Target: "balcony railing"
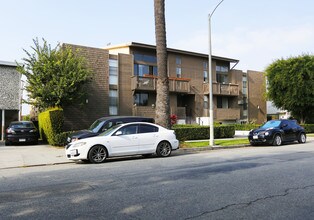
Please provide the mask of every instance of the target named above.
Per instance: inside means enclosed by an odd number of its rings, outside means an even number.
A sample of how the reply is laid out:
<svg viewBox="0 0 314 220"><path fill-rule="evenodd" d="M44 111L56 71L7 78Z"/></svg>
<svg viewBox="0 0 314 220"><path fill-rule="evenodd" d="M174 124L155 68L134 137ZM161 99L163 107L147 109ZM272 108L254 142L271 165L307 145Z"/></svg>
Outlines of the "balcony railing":
<svg viewBox="0 0 314 220"><path fill-rule="evenodd" d="M213 83L213 94L216 95L221 95L234 96L238 96L239 94L239 85L237 84L233 84L231 83L225 84L214 82ZM204 94L209 94L209 84L204 82L203 87Z"/></svg>
<svg viewBox="0 0 314 220"><path fill-rule="evenodd" d="M240 109L233 109L231 108L227 109L219 108L214 110L214 119L217 120L235 120L240 119Z"/></svg>
<svg viewBox="0 0 314 220"><path fill-rule="evenodd" d="M146 75L142 76L132 76L131 79L131 86L132 90L141 90L152 91L156 90L157 86L157 77L155 76L149 75ZM169 77L169 90L170 92L189 93L190 91L190 79L184 78L179 78Z"/></svg>

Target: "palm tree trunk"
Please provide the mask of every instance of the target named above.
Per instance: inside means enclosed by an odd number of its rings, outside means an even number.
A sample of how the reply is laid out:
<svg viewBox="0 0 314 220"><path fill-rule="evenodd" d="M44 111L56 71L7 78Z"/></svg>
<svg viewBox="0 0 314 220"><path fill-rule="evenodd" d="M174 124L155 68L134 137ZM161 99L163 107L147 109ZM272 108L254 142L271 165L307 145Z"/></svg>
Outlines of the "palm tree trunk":
<svg viewBox="0 0 314 220"><path fill-rule="evenodd" d="M167 65L167 52L166 37L165 14L165 0L154 0L155 31L156 41L157 63L158 75L157 86L156 109L156 123L167 128L170 128L170 113L169 92L169 81L167 71L168 70Z"/></svg>

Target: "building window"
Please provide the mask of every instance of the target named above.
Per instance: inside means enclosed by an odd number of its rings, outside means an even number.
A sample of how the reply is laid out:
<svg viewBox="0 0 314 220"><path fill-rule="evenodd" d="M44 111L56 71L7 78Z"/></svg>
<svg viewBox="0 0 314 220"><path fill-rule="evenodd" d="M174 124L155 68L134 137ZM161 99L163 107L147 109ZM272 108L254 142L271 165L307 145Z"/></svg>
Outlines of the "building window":
<svg viewBox="0 0 314 220"><path fill-rule="evenodd" d="M138 106L147 106L148 104L148 93L136 93L134 96L134 104L136 104Z"/></svg>
<svg viewBox="0 0 314 220"><path fill-rule="evenodd" d="M157 63L157 60L156 56L148 55L141 54L137 53L135 53L134 56L134 60L137 61L141 61L151 63Z"/></svg>
<svg viewBox="0 0 314 220"><path fill-rule="evenodd" d="M182 71L181 66L182 62L181 57L176 57L176 76L177 78L181 78L182 76Z"/></svg>
<svg viewBox="0 0 314 220"><path fill-rule="evenodd" d="M205 62L204 60L203 65L203 76L204 82L208 82L208 62Z"/></svg>
<svg viewBox="0 0 314 220"><path fill-rule="evenodd" d="M157 76L157 66L148 65L138 64L134 64L134 75L140 76L149 75L153 75Z"/></svg>
<svg viewBox="0 0 314 220"><path fill-rule="evenodd" d="M181 78L182 74L181 71L181 67L176 67L176 76L177 78Z"/></svg>
<svg viewBox="0 0 314 220"><path fill-rule="evenodd" d="M208 98L209 100L208 96L204 96L203 100L204 98L204 109L209 109L209 103Z"/></svg>
<svg viewBox="0 0 314 220"><path fill-rule="evenodd" d="M245 96L243 99L243 110L247 110L248 108L248 104L247 99Z"/></svg>
<svg viewBox="0 0 314 220"><path fill-rule="evenodd" d="M217 99L217 108L221 108L228 109L229 107L229 101L228 97L224 97L218 96Z"/></svg>
<svg viewBox="0 0 314 220"><path fill-rule="evenodd" d="M222 83L229 83L228 74L229 69L228 66L223 66L217 65L216 68L216 78L217 82Z"/></svg>
<svg viewBox="0 0 314 220"><path fill-rule="evenodd" d="M109 92L109 115L118 115L118 91L116 90L110 89Z"/></svg>
<svg viewBox="0 0 314 220"><path fill-rule="evenodd" d="M247 77L245 76L243 76L242 81L243 86L242 91L243 95L247 95Z"/></svg>
<svg viewBox="0 0 314 220"><path fill-rule="evenodd" d="M110 59L109 60L109 84L112 85L118 85L118 60Z"/></svg>

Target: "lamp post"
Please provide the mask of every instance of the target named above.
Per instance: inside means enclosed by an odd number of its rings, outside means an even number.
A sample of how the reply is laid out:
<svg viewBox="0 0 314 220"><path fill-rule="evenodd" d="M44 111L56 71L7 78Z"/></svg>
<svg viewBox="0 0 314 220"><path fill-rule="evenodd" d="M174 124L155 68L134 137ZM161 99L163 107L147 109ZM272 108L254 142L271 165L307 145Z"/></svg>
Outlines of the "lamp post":
<svg viewBox="0 0 314 220"><path fill-rule="evenodd" d="M218 6L224 1L222 0L216 6L212 12L208 14L209 30L209 47L208 64L209 72L208 70L209 76L209 117L210 135L209 146L214 146L214 133L213 106L213 97L212 78L212 56L211 37L211 18Z"/></svg>

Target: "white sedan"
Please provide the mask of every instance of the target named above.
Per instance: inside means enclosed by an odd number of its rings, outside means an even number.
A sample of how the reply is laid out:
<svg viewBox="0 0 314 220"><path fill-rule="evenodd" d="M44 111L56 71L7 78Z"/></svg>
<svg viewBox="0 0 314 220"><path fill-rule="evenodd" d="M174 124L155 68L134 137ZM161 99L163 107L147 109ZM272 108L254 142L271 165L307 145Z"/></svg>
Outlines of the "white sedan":
<svg viewBox="0 0 314 220"><path fill-rule="evenodd" d="M132 155L139 155L137 154L147 155L156 154L161 157L166 157L170 155L172 151L179 148L179 142L176 138L175 132L173 130L169 130L161 126L155 124L142 122L133 122L135 123L120 124L115 126L98 136L79 140L71 143L66 146L66 157L70 160L88 160L93 163L100 163L105 161L109 157Z"/></svg>

